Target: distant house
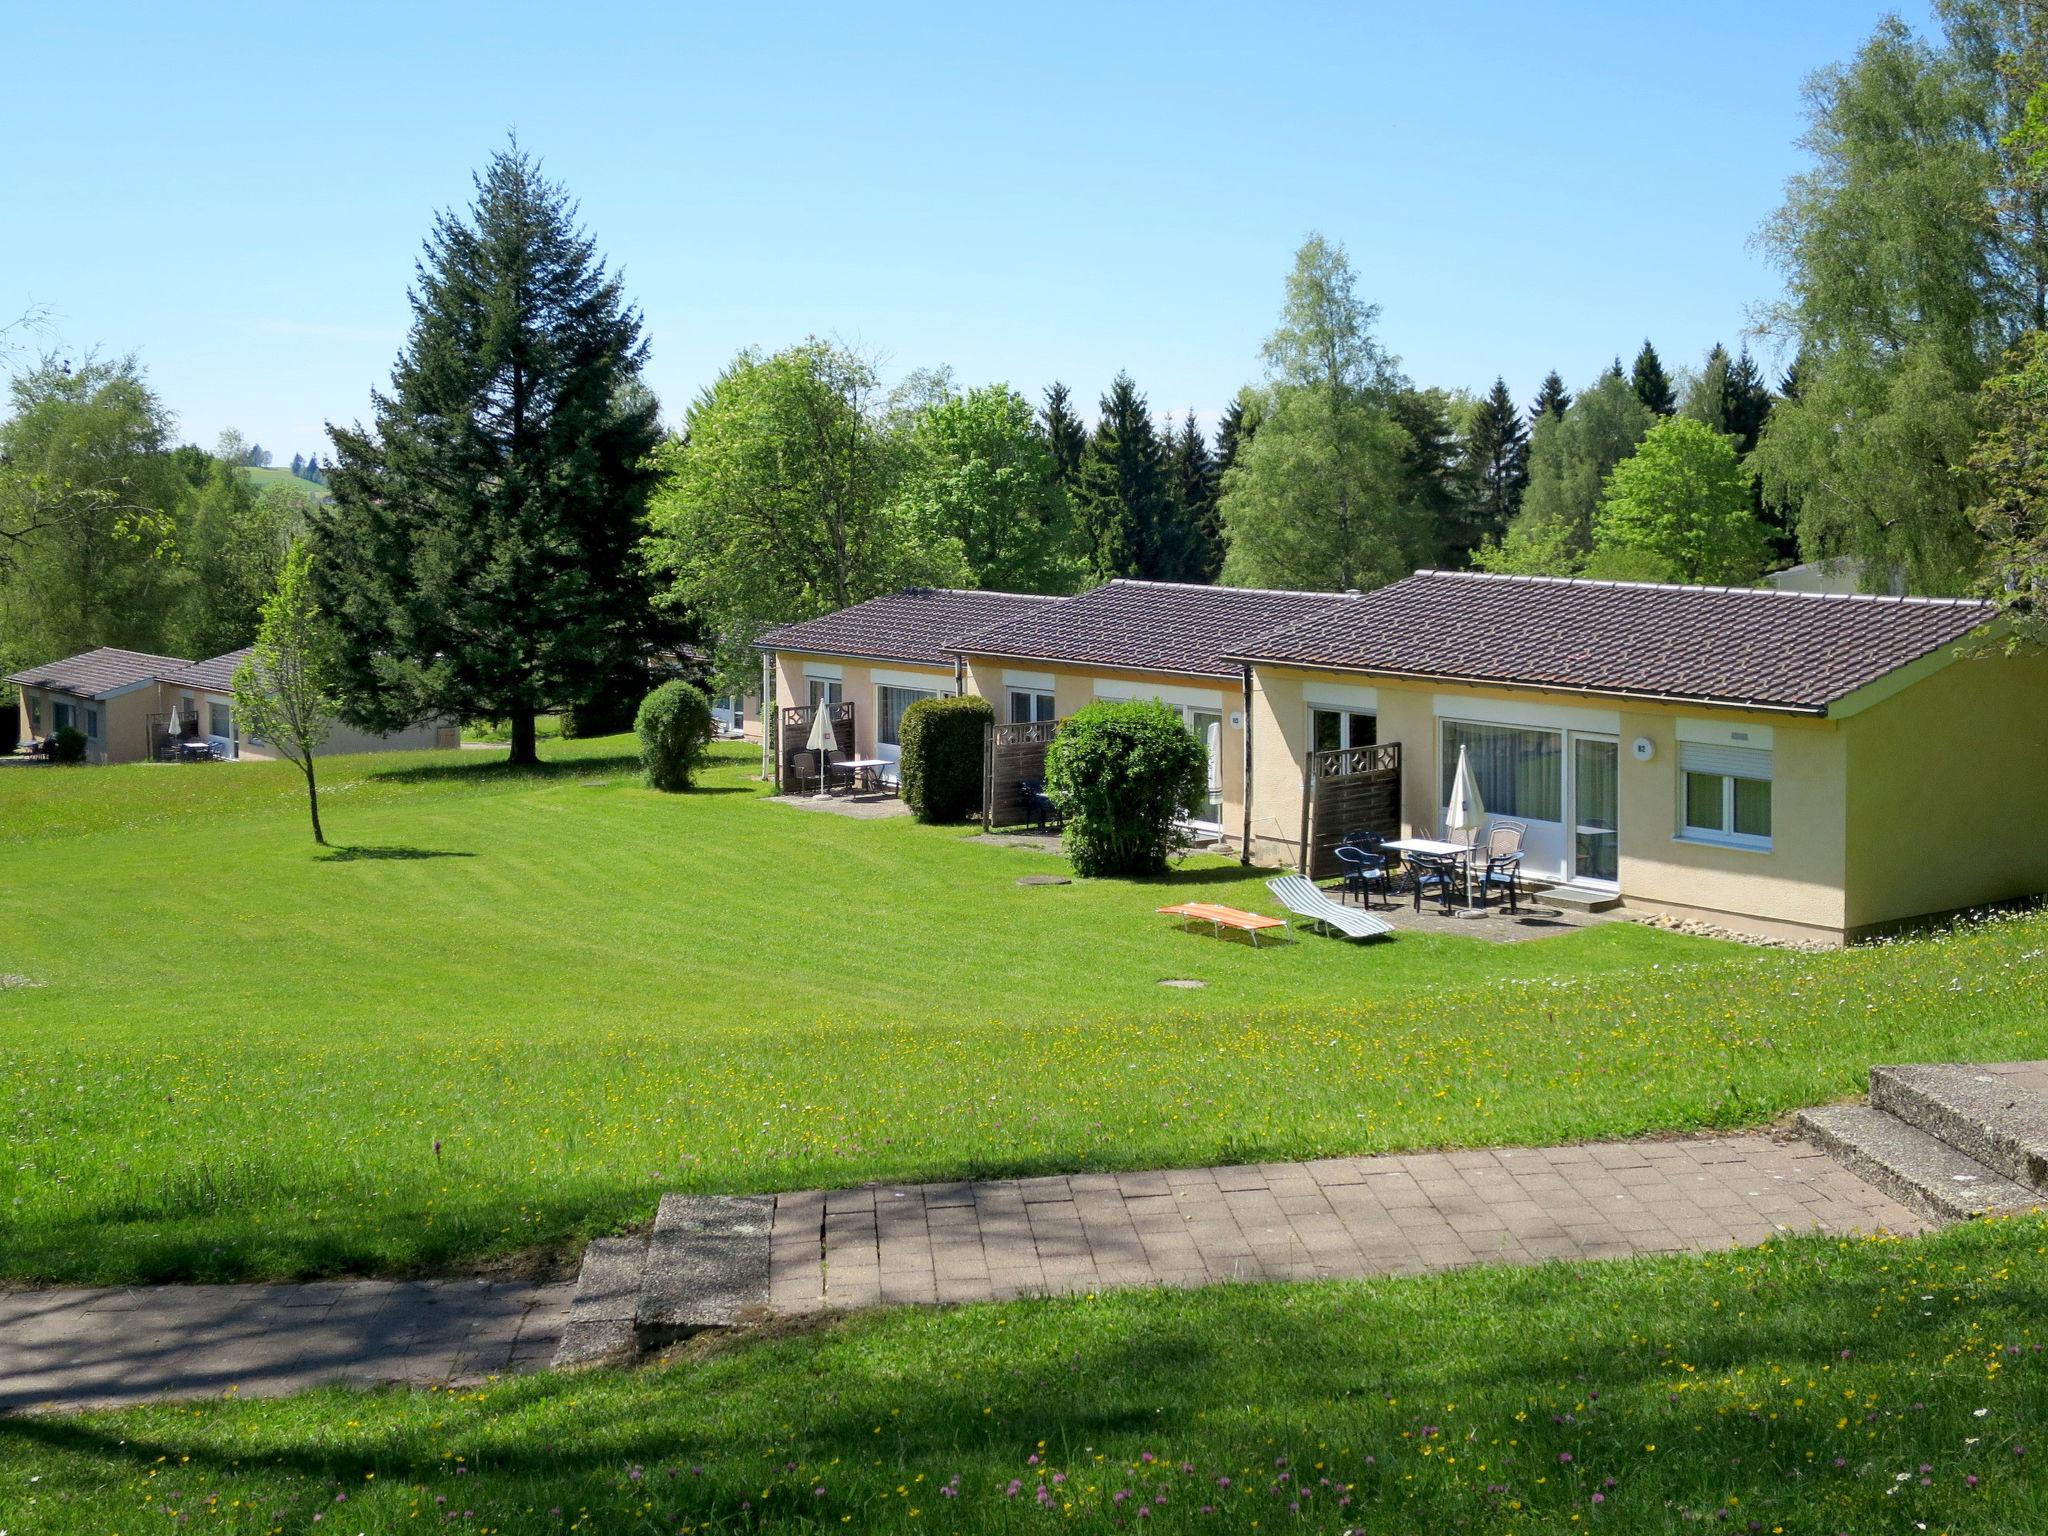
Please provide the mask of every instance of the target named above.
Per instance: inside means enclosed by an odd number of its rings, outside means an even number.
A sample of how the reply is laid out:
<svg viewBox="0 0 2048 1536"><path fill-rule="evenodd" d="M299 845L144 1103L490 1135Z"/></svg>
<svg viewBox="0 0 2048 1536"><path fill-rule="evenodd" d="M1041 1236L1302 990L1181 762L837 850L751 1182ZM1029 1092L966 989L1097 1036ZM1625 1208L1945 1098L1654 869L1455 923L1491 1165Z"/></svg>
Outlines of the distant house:
<svg viewBox="0 0 2048 1536"><path fill-rule="evenodd" d="M265 742L242 734L234 715L231 680L248 653L246 649L199 661L104 647L12 674L5 680L18 688L22 736L42 740L69 726L86 736L86 761L101 764L150 761L175 756L181 743L207 742L216 757L263 759L274 755ZM390 733L372 734L338 722L320 751L323 755L457 747L461 743L458 723L444 718Z"/></svg>
<svg viewBox="0 0 2048 1536"><path fill-rule="evenodd" d="M1441 828L1460 748L1469 759L1490 817L1522 824L1527 876L1633 909L1699 918L1752 933L1842 942L1932 915L2048 890L2048 657L1978 643L1997 616L1983 601L1423 572L1367 594L1265 592L1119 581L1066 599L911 590L763 635L784 726L799 730L821 700L840 710L845 749L880 758L907 696L972 691L990 699L1001 722L1042 722L1040 740L1088 700L1153 697L1175 708L1210 752L1210 793L1195 828L1253 862L1323 869L1336 839L1361 829L1429 836Z"/></svg>

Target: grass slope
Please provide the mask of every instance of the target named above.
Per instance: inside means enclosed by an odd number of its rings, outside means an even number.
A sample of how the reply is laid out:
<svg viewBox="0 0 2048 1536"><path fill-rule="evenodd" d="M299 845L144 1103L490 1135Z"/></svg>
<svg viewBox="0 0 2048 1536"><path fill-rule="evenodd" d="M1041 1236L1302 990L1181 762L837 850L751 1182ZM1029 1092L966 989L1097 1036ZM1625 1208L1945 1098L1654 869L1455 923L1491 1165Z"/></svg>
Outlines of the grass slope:
<svg viewBox="0 0 2048 1536"><path fill-rule="evenodd" d="M242 471L257 492L275 489L294 495L309 502L319 502L331 499L331 491L325 486L292 474L288 467L267 467L245 466Z"/></svg>
<svg viewBox="0 0 2048 1536"><path fill-rule="evenodd" d="M1190 896L1267 906L1253 876L1221 860L1196 860L1162 881L1020 889L1013 880L1057 861L903 821L859 822L769 804L746 776L758 759L729 749L699 794L665 798L638 787L622 741L560 743L543 771L514 774L482 752L337 760L325 765L328 828L352 847L315 853L288 765L10 772L0 778L0 969L43 984L0 990L0 1277L78 1282L442 1268L644 1221L659 1189L750 1191L906 1178L1241 1160L1421 1146L1520 1143L1762 1121L1794 1106L1853 1092L1873 1059L2047 1054L2040 919L1824 957L1766 953L1615 925L1525 946L1413 935L1367 950L1316 937L1259 950L1183 934L1151 909ZM1159 989L1168 975L1207 980L1200 993Z"/></svg>
<svg viewBox="0 0 2048 1536"><path fill-rule="evenodd" d="M0 1420L0 1504L13 1536L67 1536L156 1529L252 1532L740 1532L1284 1531L1406 1533L1547 1531L1809 1533L1930 1531L2012 1536L2048 1529L2048 1483L2038 1472L2048 1395L2041 1335L2048 1230L2016 1222L1981 1225L1914 1242L1798 1240L1755 1252L1358 1283L1239 1287L873 1314L796 1337L750 1341L664 1369L518 1379L459 1394L322 1392L280 1402L220 1402L70 1418Z"/></svg>

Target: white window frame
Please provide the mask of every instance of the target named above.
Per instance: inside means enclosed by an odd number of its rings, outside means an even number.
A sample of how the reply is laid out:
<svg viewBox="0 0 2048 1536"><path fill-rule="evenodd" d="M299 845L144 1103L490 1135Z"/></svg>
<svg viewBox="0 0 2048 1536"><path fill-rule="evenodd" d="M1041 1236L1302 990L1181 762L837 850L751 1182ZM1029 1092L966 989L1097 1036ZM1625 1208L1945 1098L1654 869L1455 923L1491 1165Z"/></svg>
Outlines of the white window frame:
<svg viewBox="0 0 2048 1536"><path fill-rule="evenodd" d="M926 699L942 697L942 692L936 688L913 687L899 683L879 683L875 689L875 726L877 747L891 749L900 752L900 714L898 718L898 739L891 741L882 735L889 715L883 704L884 692L908 693L918 695L903 706L905 714L912 704ZM886 755L878 750L877 756Z"/></svg>
<svg viewBox="0 0 2048 1536"><path fill-rule="evenodd" d="M1770 747L1736 746L1700 738L1700 733L1680 732L1677 771L1676 841L1758 852L1772 851L1777 811L1774 788L1770 810L1772 832L1761 835L1736 831L1736 784L1743 781L1774 784L1774 753ZM1689 781L1694 777L1720 780L1721 827L1699 827L1689 821L1691 798Z"/></svg>
<svg viewBox="0 0 2048 1536"><path fill-rule="evenodd" d="M1336 715L1341 721L1340 734L1343 738L1338 745L1340 749L1350 749L1351 722L1356 718L1368 718L1374 720L1373 735L1377 744L1377 709L1359 708L1341 704L1312 702L1307 705L1308 721L1308 743L1311 751L1328 750L1317 746L1315 728L1317 715Z"/></svg>
<svg viewBox="0 0 2048 1536"><path fill-rule="evenodd" d="M1033 723L1057 719L1055 696L1052 690L1012 685L1008 690L1008 724ZM1030 711L1020 719L1017 712L1017 703L1021 699L1030 701ZM1053 707L1043 714L1037 713L1040 702Z"/></svg>

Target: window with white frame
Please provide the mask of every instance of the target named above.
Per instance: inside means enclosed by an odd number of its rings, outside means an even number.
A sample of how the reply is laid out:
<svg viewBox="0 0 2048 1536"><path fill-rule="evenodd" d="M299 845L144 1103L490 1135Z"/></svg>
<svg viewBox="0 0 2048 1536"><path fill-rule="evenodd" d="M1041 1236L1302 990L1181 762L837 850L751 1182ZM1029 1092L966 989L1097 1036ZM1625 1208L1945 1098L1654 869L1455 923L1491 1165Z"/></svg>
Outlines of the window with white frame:
<svg viewBox="0 0 2048 1536"><path fill-rule="evenodd" d="M809 676L807 680L808 705L814 707L821 703L836 704L843 702L843 686L841 680Z"/></svg>
<svg viewBox="0 0 2048 1536"><path fill-rule="evenodd" d="M1376 745L1376 716L1371 712L1318 707L1311 709L1311 748L1317 752Z"/></svg>
<svg viewBox="0 0 2048 1536"><path fill-rule="evenodd" d="M232 706L215 701L209 701L208 707L209 717L208 736L232 739L233 733Z"/></svg>
<svg viewBox="0 0 2048 1536"><path fill-rule="evenodd" d="M1768 850L1772 839L1772 751L1691 741L1680 741L1680 836L1689 840Z"/></svg>
<svg viewBox="0 0 2048 1536"><path fill-rule="evenodd" d="M1056 719L1054 694L1049 691L1013 687L1009 692L1009 723L1049 722Z"/></svg>
<svg viewBox="0 0 2048 1536"><path fill-rule="evenodd" d="M69 703L52 699L52 724L53 732L76 727L77 707Z"/></svg>
<svg viewBox="0 0 2048 1536"><path fill-rule="evenodd" d="M879 745L899 748L902 717L911 705L921 700L938 697L936 690L921 690L881 684L877 688L877 740Z"/></svg>

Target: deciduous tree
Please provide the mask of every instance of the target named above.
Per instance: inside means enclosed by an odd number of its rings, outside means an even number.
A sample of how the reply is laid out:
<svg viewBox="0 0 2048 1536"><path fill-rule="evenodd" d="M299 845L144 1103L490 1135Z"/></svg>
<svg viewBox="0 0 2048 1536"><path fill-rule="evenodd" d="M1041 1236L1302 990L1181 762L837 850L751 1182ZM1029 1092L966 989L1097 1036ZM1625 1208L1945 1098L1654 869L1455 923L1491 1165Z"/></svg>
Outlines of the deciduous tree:
<svg viewBox="0 0 2048 1536"><path fill-rule="evenodd" d="M1371 332L1379 310L1359 298L1344 249L1313 234L1301 248L1287 282L1282 321L1263 348L1270 375L1259 409L1257 435L1238 449L1224 481L1221 512L1228 546L1224 578L1242 584L1324 589L1374 586L1397 578L1427 544L1405 462L1412 441L1390 412L1391 395L1404 381Z"/></svg>
<svg viewBox="0 0 2048 1536"><path fill-rule="evenodd" d="M1691 583L1736 584L1755 580L1769 549L1764 529L1754 515L1749 478L1742 469L1733 439L1688 416L1671 416L1653 426L1631 456L1618 463L1609 478L1597 519L1588 573L1600 576Z"/></svg>
<svg viewBox="0 0 2048 1536"><path fill-rule="evenodd" d="M1981 386L1979 408L1982 429L1967 462L1979 491L1967 514L1985 546L1980 589L1997 603L2019 639L2048 645L2048 332L2030 332L2008 352L2001 369Z"/></svg>
<svg viewBox="0 0 2048 1536"><path fill-rule="evenodd" d="M1655 420L1624 376L1612 368L1580 393L1563 416L1539 419L1530 440L1528 484L1519 513L1501 543L1484 547L1475 555L1475 564L1489 571L1525 574L1573 574L1592 550L1594 524L1608 476L1634 449Z"/></svg>
<svg viewBox="0 0 2048 1536"><path fill-rule="evenodd" d="M315 755L331 732L338 706L335 694L337 676L333 661L333 634L322 617L310 570L310 553L305 543L295 543L285 558L275 590L265 600L251 651L231 679L233 704L241 734L296 765L305 779L313 842L325 844L319 809Z"/></svg>

